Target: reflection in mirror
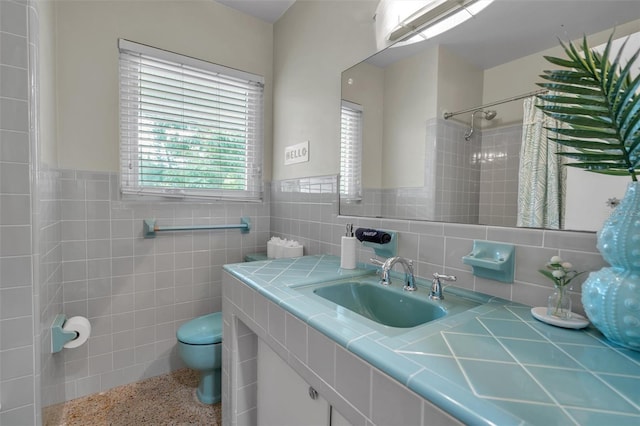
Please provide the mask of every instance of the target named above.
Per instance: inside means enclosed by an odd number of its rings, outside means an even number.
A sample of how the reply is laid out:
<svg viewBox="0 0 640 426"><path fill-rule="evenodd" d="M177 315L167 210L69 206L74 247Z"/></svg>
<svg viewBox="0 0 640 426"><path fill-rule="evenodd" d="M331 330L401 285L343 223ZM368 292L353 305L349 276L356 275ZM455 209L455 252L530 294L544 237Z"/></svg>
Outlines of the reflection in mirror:
<svg viewBox="0 0 640 426"><path fill-rule="evenodd" d="M604 43L615 28L615 38L640 32L640 8L636 1L589 0L589 6L576 11L576 1L496 0L479 15L432 39L406 46L388 48L342 73L342 99L360 106L362 113L362 191L360 200L341 198L340 213L344 215L453 222L502 226L541 227L551 229L597 230L611 211L607 203L612 198L623 198L627 180L560 166L556 184L559 199L557 221L545 218L528 221L525 216L530 213L524 200L546 209L548 199L535 194L527 198L519 197L519 178L524 155L522 141L528 137L524 106L538 90L539 75L551 66L542 55L564 56L557 39L576 40L587 34L591 47ZM520 180L538 183L544 190L548 188L536 174L526 174Z"/></svg>

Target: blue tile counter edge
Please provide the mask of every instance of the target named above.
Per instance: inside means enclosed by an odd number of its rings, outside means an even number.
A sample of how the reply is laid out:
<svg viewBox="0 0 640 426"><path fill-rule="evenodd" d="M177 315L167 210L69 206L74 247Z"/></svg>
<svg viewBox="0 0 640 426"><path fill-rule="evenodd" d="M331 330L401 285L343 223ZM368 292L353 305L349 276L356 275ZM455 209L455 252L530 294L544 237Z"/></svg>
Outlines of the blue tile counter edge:
<svg viewBox="0 0 640 426"><path fill-rule="evenodd" d="M449 286L448 291L476 299L481 305L464 312L403 331L386 332L353 312L337 314L335 307L304 294L295 288L302 286L371 275L370 265L359 265L360 269L344 270L339 268L340 259L336 256L318 255L225 265L224 269L290 313L460 420L470 424L569 424L640 424L640 353L612 346L596 329L570 330L555 327L539 322L532 317L528 306ZM556 377L565 376L564 382L558 383Z"/></svg>

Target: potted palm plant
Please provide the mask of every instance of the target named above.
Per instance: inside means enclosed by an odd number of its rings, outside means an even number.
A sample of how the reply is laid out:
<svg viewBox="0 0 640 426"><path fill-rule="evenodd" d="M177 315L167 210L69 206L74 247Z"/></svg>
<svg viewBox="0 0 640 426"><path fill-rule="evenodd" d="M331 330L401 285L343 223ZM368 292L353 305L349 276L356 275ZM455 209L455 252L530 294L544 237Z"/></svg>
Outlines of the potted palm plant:
<svg viewBox="0 0 640 426"><path fill-rule="evenodd" d="M563 124L549 129L556 135L549 140L571 149L557 154L571 160L566 165L597 173L631 177L624 198L598 232L598 248L604 258L611 266L591 273L582 288L582 304L591 321L610 341L640 351L640 189L637 177L640 165L640 75L633 76L639 67L636 63L640 50L636 52L623 65L621 57L627 42L613 55L613 34L602 53L589 48L585 35L581 45L561 43L567 58L544 57L559 69L544 72L540 85L549 91L539 97L548 102L540 107L545 114Z"/></svg>

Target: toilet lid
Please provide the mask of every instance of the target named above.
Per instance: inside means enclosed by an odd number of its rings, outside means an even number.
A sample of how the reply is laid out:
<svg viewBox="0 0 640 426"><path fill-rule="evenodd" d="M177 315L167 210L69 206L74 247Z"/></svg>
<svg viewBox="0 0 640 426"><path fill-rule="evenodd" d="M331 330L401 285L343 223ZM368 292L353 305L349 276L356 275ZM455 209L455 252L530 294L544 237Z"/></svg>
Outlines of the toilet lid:
<svg viewBox="0 0 640 426"><path fill-rule="evenodd" d="M181 342L196 345L202 345L220 343L222 340L222 312L217 312L193 319L180 326L177 332L177 339Z"/></svg>

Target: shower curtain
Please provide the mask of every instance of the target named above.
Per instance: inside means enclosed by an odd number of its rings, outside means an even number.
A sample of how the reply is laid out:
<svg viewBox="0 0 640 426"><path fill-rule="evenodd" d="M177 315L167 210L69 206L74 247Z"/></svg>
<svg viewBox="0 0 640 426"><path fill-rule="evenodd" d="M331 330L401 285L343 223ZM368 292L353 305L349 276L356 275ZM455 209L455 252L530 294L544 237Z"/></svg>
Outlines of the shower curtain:
<svg viewBox="0 0 640 426"><path fill-rule="evenodd" d="M555 123L551 123L551 119L545 116L536 105L542 105L543 101L533 96L524 100L524 112L522 142L521 146L518 191L518 205L517 226L553 229L561 229L564 219L564 196L566 188L566 172L562 164L562 158L555 154L563 148L547 139L550 132L544 127L557 127Z"/></svg>

